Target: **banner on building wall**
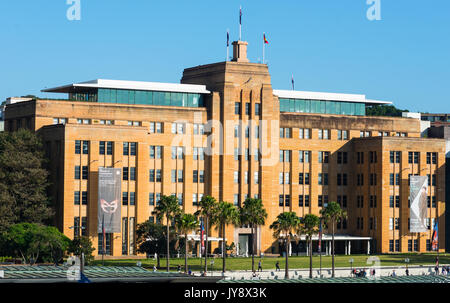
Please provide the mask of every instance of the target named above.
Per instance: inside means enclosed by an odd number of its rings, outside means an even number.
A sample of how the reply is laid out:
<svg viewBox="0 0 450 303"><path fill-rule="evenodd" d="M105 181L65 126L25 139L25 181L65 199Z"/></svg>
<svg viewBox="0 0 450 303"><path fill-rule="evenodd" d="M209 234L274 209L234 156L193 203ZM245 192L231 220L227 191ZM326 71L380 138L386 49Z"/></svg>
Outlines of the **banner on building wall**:
<svg viewBox="0 0 450 303"><path fill-rule="evenodd" d="M121 168L106 168L100 167L98 177L98 233L119 233L121 230Z"/></svg>
<svg viewBox="0 0 450 303"><path fill-rule="evenodd" d="M427 232L428 230L426 222L427 214L427 200L428 184L428 180L427 176L411 176L410 179L410 232Z"/></svg>

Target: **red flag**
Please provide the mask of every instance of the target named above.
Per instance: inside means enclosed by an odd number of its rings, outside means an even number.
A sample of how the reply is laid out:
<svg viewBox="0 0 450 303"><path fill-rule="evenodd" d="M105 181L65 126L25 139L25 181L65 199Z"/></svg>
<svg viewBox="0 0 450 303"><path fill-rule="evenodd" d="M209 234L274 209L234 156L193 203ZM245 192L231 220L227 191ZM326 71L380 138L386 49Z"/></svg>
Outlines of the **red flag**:
<svg viewBox="0 0 450 303"><path fill-rule="evenodd" d="M263 34L264 43L267 44L269 44L268 40L266 38L265 34Z"/></svg>

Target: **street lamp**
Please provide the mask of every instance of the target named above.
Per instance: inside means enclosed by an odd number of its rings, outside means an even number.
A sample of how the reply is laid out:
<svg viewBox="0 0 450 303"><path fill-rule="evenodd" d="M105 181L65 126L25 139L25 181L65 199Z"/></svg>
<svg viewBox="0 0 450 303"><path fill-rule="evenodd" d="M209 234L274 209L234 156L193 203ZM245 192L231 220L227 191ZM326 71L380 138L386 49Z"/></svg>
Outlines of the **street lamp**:
<svg viewBox="0 0 450 303"><path fill-rule="evenodd" d="M405 258L405 260L404 260L406 265L406 269L407 275L409 275L408 266L409 261L410 262L409 258Z"/></svg>
<svg viewBox="0 0 450 303"><path fill-rule="evenodd" d="M353 277L353 265L354 259L352 258L350 259L349 260L349 261L351 265L351 274Z"/></svg>

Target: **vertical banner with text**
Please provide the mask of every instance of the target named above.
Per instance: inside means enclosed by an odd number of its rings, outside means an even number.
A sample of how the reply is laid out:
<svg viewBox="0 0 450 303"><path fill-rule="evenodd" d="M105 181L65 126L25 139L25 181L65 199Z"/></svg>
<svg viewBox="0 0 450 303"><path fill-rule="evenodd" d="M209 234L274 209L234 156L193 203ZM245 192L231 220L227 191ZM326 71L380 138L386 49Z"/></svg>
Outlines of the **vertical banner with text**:
<svg viewBox="0 0 450 303"><path fill-rule="evenodd" d="M428 178L425 176L410 176L410 181L410 232L427 232L428 230L426 222L427 212L427 200L428 182Z"/></svg>
<svg viewBox="0 0 450 303"><path fill-rule="evenodd" d="M98 184L98 233L119 233L121 226L121 168L107 168L99 167Z"/></svg>

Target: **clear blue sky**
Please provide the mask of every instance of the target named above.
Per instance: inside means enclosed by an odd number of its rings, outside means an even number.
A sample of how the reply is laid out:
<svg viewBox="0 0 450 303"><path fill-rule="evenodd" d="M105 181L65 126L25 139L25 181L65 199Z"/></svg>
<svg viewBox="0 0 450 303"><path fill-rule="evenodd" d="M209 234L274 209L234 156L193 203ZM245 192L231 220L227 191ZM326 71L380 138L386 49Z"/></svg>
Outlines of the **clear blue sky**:
<svg viewBox="0 0 450 303"><path fill-rule="evenodd" d="M290 89L292 72L295 78L295 89L302 90L366 94L368 98L393 101L396 106L414 111L450 112L448 91L450 75L450 0L381 0L381 21L370 21L366 18L367 0L287 0L273 1L197 0L193 1L119 0L81 0L81 21L70 21L66 18L67 0L1 0L0 7L0 101L10 96L33 94L41 96L52 96L39 91L44 88L98 78L179 83L184 68L209 63L224 61L226 54L226 31L229 27L232 41L238 39L238 17L239 5L243 5L243 39L249 42L248 58L255 63L262 57L262 33L265 32L270 44L266 48L266 58L272 78L272 86L277 89Z"/></svg>

